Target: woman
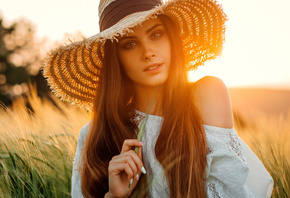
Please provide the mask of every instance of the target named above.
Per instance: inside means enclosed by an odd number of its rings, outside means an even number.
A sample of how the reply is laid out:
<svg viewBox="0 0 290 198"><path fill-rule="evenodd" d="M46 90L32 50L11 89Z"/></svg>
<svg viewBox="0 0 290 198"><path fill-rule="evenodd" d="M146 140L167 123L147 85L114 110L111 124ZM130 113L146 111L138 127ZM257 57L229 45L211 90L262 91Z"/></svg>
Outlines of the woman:
<svg viewBox="0 0 290 198"><path fill-rule="evenodd" d="M224 23L226 18L220 6L211 0L175 0L164 4L157 0L108 0L100 2L99 10L100 22L100 34L83 41L59 48L51 53L45 64L44 74L55 93L63 99L93 111L93 120L81 130L74 165L72 181L72 197L79 197L222 197L264 197L271 196L272 180L259 160L239 138L233 128L233 121L228 90L222 81L214 77L206 77L192 84L187 82L187 70L195 68L210 59L214 59L221 51L224 38ZM142 123L146 123L141 142L136 139L141 132ZM253 170L261 177L251 183ZM133 149L137 147L141 149L136 153ZM251 168L248 163L247 156L250 160Z"/></svg>

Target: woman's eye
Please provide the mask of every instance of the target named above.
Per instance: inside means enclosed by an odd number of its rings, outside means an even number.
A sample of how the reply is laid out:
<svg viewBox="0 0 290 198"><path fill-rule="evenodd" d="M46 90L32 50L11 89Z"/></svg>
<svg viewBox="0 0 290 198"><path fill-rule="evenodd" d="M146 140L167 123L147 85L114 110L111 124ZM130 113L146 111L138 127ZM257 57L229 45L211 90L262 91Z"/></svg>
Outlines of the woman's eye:
<svg viewBox="0 0 290 198"><path fill-rule="evenodd" d="M132 49L133 48L138 44L134 41L130 41L126 42L123 46L124 49Z"/></svg>
<svg viewBox="0 0 290 198"><path fill-rule="evenodd" d="M163 32L161 31L157 31L159 32L154 32L151 36L152 41L153 40L156 40L162 37L163 36Z"/></svg>

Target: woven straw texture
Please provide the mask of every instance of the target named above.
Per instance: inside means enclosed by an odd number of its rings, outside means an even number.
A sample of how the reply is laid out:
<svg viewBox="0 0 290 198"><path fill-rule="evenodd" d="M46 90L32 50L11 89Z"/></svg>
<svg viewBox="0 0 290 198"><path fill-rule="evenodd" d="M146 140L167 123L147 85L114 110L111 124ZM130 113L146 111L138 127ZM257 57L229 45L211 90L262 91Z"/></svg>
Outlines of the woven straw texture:
<svg viewBox="0 0 290 198"><path fill-rule="evenodd" d="M178 22L181 30L180 34L182 39L183 51L188 70L194 69L201 65L206 61L214 58L220 54L222 49L224 40L226 16L223 11L220 5L213 0L171 0L162 5L156 7L148 11L137 12L127 16L111 27L89 38L65 46L61 46L54 50L50 51L44 62L43 69L43 74L52 90L54 94L62 99L80 107L91 111L101 73L103 52L103 45L107 39L113 40L132 31L132 28L151 18L155 17L160 14L164 14ZM106 2L103 4L108 6L108 0Z"/></svg>

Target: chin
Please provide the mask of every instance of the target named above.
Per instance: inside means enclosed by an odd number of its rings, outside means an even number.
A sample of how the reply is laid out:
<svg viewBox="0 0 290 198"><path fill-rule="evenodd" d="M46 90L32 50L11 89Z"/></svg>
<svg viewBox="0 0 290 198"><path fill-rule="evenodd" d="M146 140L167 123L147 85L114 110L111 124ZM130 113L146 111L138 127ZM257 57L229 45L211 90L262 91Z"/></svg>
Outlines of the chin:
<svg viewBox="0 0 290 198"><path fill-rule="evenodd" d="M168 77L169 76L165 75L163 76L157 76L149 78L144 79L144 77L142 80L138 79L132 80L133 83L139 86L148 87L154 87L160 85L162 85L167 81Z"/></svg>
<svg viewBox="0 0 290 198"><path fill-rule="evenodd" d="M160 79L153 81L150 83L147 84L150 86L155 86L162 85L166 82L167 78L164 78Z"/></svg>

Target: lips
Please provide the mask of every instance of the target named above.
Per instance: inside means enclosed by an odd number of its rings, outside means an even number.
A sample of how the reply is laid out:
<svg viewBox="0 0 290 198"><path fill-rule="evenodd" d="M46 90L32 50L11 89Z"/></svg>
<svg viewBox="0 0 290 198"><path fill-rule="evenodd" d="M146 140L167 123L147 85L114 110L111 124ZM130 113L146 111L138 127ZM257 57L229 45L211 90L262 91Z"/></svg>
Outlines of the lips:
<svg viewBox="0 0 290 198"><path fill-rule="evenodd" d="M157 69L159 69L159 67L164 63L155 63L153 64L152 64L148 66L143 70L144 72L149 71L153 71Z"/></svg>

